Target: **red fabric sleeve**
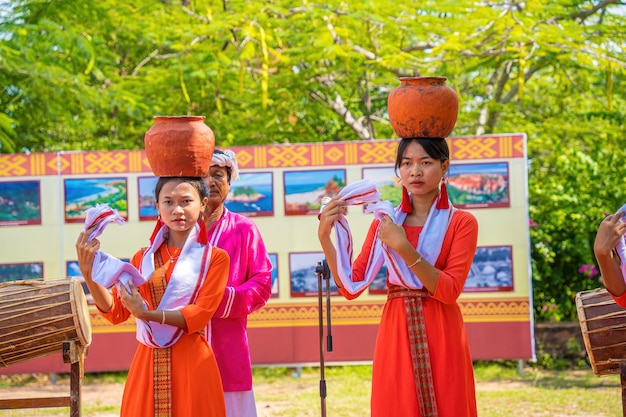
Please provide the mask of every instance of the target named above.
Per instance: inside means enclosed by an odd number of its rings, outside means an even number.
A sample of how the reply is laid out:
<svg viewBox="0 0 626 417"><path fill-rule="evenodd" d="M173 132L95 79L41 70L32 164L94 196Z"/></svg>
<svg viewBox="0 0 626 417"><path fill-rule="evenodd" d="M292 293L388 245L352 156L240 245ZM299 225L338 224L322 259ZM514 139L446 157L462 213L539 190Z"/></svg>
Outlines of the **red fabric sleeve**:
<svg viewBox="0 0 626 417"><path fill-rule="evenodd" d="M187 324L187 333L195 333L205 328L213 316L222 299L228 278L230 262L229 255L223 250L213 246L209 269L204 283L195 302L184 307L181 311Z"/></svg>
<svg viewBox="0 0 626 417"><path fill-rule="evenodd" d="M435 265L436 268L440 270L438 283L433 298L443 303L448 304L455 303L461 294L474 258L478 236L478 225L477 221L473 215L467 211L457 210L454 215L443 242L442 247L442 251Z"/></svg>

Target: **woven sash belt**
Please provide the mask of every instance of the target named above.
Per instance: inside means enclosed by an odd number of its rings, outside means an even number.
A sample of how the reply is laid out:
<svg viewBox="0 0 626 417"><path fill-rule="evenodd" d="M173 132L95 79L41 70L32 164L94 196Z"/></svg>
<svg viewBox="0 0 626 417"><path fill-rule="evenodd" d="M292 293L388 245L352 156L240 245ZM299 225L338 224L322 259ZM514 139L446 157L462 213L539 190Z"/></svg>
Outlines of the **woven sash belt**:
<svg viewBox="0 0 626 417"><path fill-rule="evenodd" d="M427 289L413 290L404 287L391 285L388 290L388 299L403 298L406 315L410 349L416 390L420 411L421 417L437 417L438 415L429 352L423 308L423 298L430 297Z"/></svg>

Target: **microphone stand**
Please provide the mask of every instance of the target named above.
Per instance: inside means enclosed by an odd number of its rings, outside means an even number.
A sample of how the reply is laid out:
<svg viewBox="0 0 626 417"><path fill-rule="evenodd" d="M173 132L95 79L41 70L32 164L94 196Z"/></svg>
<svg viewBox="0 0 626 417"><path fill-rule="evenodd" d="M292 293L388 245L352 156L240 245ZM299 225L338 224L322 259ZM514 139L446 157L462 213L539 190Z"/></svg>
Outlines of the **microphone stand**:
<svg viewBox="0 0 626 417"><path fill-rule="evenodd" d="M332 353L332 344L330 308L330 271L326 259L321 262L318 262L315 271L318 277L318 292L319 324L318 322L319 330L320 358L320 386L321 412L321 417L326 417L326 399L327 393L325 377L324 350L323 345L324 336L323 333L323 323L322 278L325 282L326 290L326 306L327 328L327 351Z"/></svg>

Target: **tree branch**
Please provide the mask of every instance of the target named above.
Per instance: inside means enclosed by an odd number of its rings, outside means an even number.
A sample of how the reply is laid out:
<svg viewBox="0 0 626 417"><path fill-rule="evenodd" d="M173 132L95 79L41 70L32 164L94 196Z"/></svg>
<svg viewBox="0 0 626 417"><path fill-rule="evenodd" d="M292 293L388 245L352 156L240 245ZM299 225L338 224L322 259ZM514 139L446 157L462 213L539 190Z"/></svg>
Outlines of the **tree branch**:
<svg viewBox="0 0 626 417"><path fill-rule="evenodd" d="M353 130L354 130L361 139L366 140L371 140L372 138L370 132L367 127L358 120L354 116L346 106L339 94L336 95L334 99L331 99L321 92L315 90L310 92L310 95L316 100L326 104L337 114L342 117L343 121Z"/></svg>

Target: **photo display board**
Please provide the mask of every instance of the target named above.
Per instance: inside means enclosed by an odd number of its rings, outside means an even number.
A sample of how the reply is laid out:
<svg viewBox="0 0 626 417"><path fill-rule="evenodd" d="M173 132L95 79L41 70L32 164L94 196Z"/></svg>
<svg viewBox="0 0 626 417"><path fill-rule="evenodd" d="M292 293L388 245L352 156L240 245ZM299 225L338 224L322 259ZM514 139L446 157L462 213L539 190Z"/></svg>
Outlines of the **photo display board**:
<svg viewBox="0 0 626 417"><path fill-rule="evenodd" d="M266 306L249 316L248 323L252 362L259 365L315 364L319 359L318 278L314 267L324 259L317 237L317 217L323 196L333 196L346 185L367 177L376 183L383 199L399 205L401 189L393 168L398 140L362 141L238 147L229 148L237 154L241 178L231 184L231 191L225 203L228 209L253 219L262 234L273 265L272 295ZM126 225L110 224L100 238L102 250L121 259L130 259L136 251L147 245L157 216L153 196L155 179L143 150L131 151L75 152L0 155L0 238L7 243L0 254L0 282L27 279L55 280L71 276L80 278L74 245L84 226L84 210L104 201L126 218ZM473 359L535 359L530 268L526 138L524 134L448 138L452 160L448 176L448 191L454 206L473 212L479 223L479 237L472 267L459 302L464 318ZM333 352L326 352L326 362L371 361L379 319L387 296L384 267L366 292L353 301L344 300L331 279L330 296ZM91 302L89 308L94 338L85 365L88 372L127 369L136 345L133 320L114 327L104 320ZM362 205L348 208L348 218L357 254L374 215L364 213ZM58 366L43 357L25 365L17 364L0 372L13 373L25 371L56 372ZM109 353L113 345L120 351L114 358Z"/></svg>

